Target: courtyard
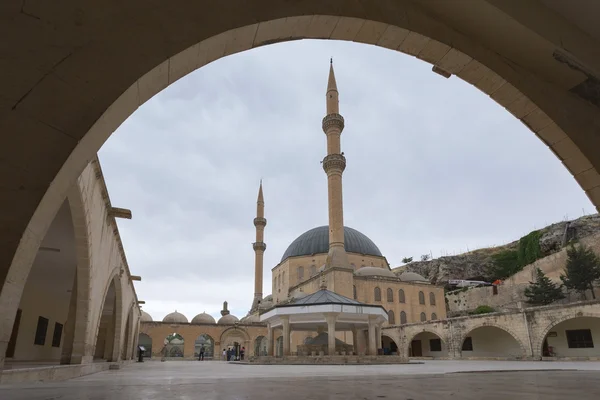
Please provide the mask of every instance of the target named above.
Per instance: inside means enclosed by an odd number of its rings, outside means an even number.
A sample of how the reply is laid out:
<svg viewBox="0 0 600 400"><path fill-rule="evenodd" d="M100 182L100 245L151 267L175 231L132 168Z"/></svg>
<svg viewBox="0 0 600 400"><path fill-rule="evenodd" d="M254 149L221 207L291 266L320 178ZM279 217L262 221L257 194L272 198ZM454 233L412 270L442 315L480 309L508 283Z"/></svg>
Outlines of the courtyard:
<svg viewBox="0 0 600 400"><path fill-rule="evenodd" d="M131 363L118 370L112 370L61 382L0 386L0 398L13 400L59 399L63 400L80 399L277 399L285 396L289 399L374 399L378 398L411 399L507 399L562 399L566 398L595 399L600 397L600 362L523 362L501 361L432 361L388 366L288 366L248 365L239 363L178 361L158 362Z"/></svg>

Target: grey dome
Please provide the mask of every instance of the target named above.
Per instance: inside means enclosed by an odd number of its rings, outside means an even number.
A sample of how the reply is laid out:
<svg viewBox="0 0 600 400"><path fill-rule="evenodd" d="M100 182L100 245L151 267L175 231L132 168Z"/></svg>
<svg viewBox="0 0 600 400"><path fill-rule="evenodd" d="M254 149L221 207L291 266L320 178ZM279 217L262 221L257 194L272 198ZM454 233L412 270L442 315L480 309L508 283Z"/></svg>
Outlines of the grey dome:
<svg viewBox="0 0 600 400"><path fill-rule="evenodd" d="M153 320L151 316L146 312L142 310L141 312L141 316L140 321L143 322L152 322Z"/></svg>
<svg viewBox="0 0 600 400"><path fill-rule="evenodd" d="M329 249L329 226L321 226L312 229L302 234L292 242L282 256L281 261L282 262L289 257L310 255L314 254L327 253ZM356 230L349 227L344 227L345 246L346 252L362 254L383 257L377 246L367 236Z"/></svg>
<svg viewBox="0 0 600 400"><path fill-rule="evenodd" d="M167 315L163 318L163 322L172 323L188 323L188 319L182 314L176 311Z"/></svg>
<svg viewBox="0 0 600 400"><path fill-rule="evenodd" d="M214 318L210 315L204 312L202 313L197 315L193 318L191 322L195 324L215 324L216 322Z"/></svg>
<svg viewBox="0 0 600 400"><path fill-rule="evenodd" d="M397 276L391 271L386 268L375 267L371 266L366 266L359 269L355 271L355 275L360 276L377 276L397 278Z"/></svg>
<svg viewBox="0 0 600 400"><path fill-rule="evenodd" d="M239 321L238 318L230 314L226 314L228 315L223 316L218 320L218 324L234 324L234 323Z"/></svg>
<svg viewBox="0 0 600 400"><path fill-rule="evenodd" d="M427 279L420 275L414 272L405 272L401 274L400 274L399 278L403 281L408 282L429 282Z"/></svg>

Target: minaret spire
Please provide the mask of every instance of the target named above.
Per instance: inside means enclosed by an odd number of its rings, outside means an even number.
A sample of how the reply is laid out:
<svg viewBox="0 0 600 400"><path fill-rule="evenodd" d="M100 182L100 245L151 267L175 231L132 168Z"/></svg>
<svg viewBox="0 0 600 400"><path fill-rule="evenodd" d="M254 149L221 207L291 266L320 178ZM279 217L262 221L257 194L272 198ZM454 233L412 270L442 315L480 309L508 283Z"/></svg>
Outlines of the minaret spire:
<svg viewBox="0 0 600 400"><path fill-rule="evenodd" d="M327 154L322 163L328 179L329 236L329 249L326 261L325 268L339 267L346 268L350 267L345 249L344 238L343 209L342 184L342 175L346 165L346 160L341 151L341 134L344 127L344 119L339 113L339 97L332 61L331 59L326 96L326 109L327 115L323 118L322 126L327 138Z"/></svg>
<svg viewBox="0 0 600 400"><path fill-rule="evenodd" d="M251 310L251 313L257 311L259 304L263 297L262 289L263 283L263 256L266 249L266 245L264 242L264 231L267 221L264 217L264 201L262 183L262 178L260 181L257 203L257 209L256 218L254 219L254 223L256 230L256 240L253 244L253 248L255 252L255 279L254 298Z"/></svg>

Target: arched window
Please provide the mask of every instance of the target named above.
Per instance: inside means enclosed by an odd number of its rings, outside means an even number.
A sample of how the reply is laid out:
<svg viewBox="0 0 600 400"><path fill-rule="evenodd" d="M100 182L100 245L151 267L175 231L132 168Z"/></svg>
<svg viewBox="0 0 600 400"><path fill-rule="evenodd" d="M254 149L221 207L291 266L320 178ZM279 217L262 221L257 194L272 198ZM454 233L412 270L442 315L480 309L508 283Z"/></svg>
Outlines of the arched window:
<svg viewBox="0 0 600 400"><path fill-rule="evenodd" d="M281 284L281 275L278 275L278 285L280 288Z"/></svg>
<svg viewBox="0 0 600 400"><path fill-rule="evenodd" d="M273 287L276 288L277 288L277 277L274 277L273 280Z"/></svg>
<svg viewBox="0 0 600 400"><path fill-rule="evenodd" d="M390 288L388 288L387 291L387 302L393 302L393 290Z"/></svg>
<svg viewBox="0 0 600 400"><path fill-rule="evenodd" d="M420 319L422 322L426 321L426 315L423 311L420 315Z"/></svg>
<svg viewBox="0 0 600 400"><path fill-rule="evenodd" d="M437 320L437 315L436 313L432 313L431 316L431 320Z"/></svg>
<svg viewBox="0 0 600 400"><path fill-rule="evenodd" d="M436 303L435 294L432 292L431 291L429 295L430 301L430 305L435 305Z"/></svg>
<svg viewBox="0 0 600 400"><path fill-rule="evenodd" d="M304 278L304 270L303 266L299 266L297 269L297 277L298 281L302 281Z"/></svg>
<svg viewBox="0 0 600 400"><path fill-rule="evenodd" d="M312 277L316 275L316 265L312 265L310 268L310 277Z"/></svg>
<svg viewBox="0 0 600 400"><path fill-rule="evenodd" d="M401 311L400 316L400 323L402 324L406 324L407 322L407 317L405 312L403 311Z"/></svg>
<svg viewBox="0 0 600 400"><path fill-rule="evenodd" d="M423 292L421 290L419 293L419 304L425 305L425 296Z"/></svg>
<svg viewBox="0 0 600 400"><path fill-rule="evenodd" d="M405 294L403 289L399 289L398 294L400 304L401 303L405 303Z"/></svg>
<svg viewBox="0 0 600 400"><path fill-rule="evenodd" d="M391 311L388 311L388 324L391 325L395 325L395 316L393 310L389 310Z"/></svg>
<svg viewBox="0 0 600 400"><path fill-rule="evenodd" d="M282 276L282 283L285 284L285 271L283 271Z"/></svg>
<svg viewBox="0 0 600 400"><path fill-rule="evenodd" d="M357 296L356 287L357 286L353 285L353 299L357 299Z"/></svg>
<svg viewBox="0 0 600 400"><path fill-rule="evenodd" d="M374 301L381 301L381 291L379 287L376 287L374 290Z"/></svg>

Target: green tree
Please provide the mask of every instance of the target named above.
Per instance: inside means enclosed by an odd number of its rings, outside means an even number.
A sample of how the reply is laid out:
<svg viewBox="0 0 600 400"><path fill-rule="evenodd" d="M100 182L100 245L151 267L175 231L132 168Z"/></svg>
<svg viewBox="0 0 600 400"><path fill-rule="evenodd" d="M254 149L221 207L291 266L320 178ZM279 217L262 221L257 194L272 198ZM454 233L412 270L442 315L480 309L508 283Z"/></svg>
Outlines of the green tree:
<svg viewBox="0 0 600 400"><path fill-rule="evenodd" d="M469 313L469 314L474 315L491 313L495 311L491 306L485 305L480 305L474 310Z"/></svg>
<svg viewBox="0 0 600 400"><path fill-rule="evenodd" d="M588 247L581 245L576 246L571 244L567 251L568 258L565 269L565 273L560 277L564 284L568 289L572 289L585 295L585 290L591 290L592 298L596 299L593 286L596 281L600 280L600 260L596 254Z"/></svg>
<svg viewBox="0 0 600 400"><path fill-rule="evenodd" d="M518 263L518 252L515 250L505 250L492 255L492 264L489 269L488 273L490 276L491 280L504 279L512 275L520 270Z"/></svg>
<svg viewBox="0 0 600 400"><path fill-rule="evenodd" d="M536 278L535 282L530 282L530 286L525 289L525 296L528 298L527 303L535 305L547 305L552 303L565 297L561 289L561 285L557 285L553 282L544 274L540 268L536 268Z"/></svg>
<svg viewBox="0 0 600 400"><path fill-rule="evenodd" d="M402 263L409 263L413 261L413 257L406 257L402 259Z"/></svg>

